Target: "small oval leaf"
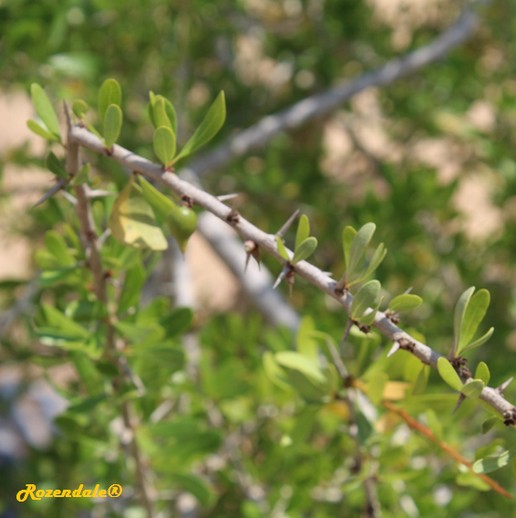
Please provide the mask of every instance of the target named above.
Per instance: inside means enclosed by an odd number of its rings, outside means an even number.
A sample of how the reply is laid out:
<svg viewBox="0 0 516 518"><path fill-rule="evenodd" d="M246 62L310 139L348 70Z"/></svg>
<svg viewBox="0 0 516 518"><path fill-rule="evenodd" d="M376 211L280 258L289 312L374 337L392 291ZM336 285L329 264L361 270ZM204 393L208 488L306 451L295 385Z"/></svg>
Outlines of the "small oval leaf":
<svg viewBox="0 0 516 518"><path fill-rule="evenodd" d="M317 247L318 243L316 237L308 237L296 248L292 262L294 264L299 262L305 260L313 254Z"/></svg>
<svg viewBox="0 0 516 518"><path fill-rule="evenodd" d="M485 386L484 382L479 379L473 379L462 386L461 393L465 396L471 398L475 398L479 396Z"/></svg>
<svg viewBox="0 0 516 518"><path fill-rule="evenodd" d="M488 367L486 363L482 361L481 360L477 366L474 377L483 381L486 385L489 383L490 377L490 372Z"/></svg>
<svg viewBox="0 0 516 518"><path fill-rule="evenodd" d="M397 313L405 311L409 311L418 307L422 302L422 298L418 296L413 294L409 294L405 293L397 296L392 299L388 305L388 309L392 311Z"/></svg>
<svg viewBox="0 0 516 518"><path fill-rule="evenodd" d="M44 138L49 141L55 141L59 139L47 130L37 122L31 119L27 121L27 127L34 133L39 136Z"/></svg>
<svg viewBox="0 0 516 518"><path fill-rule="evenodd" d="M120 134L121 129L122 125L123 116L121 108L115 104L111 104L107 109L105 113L103 131L104 141L107 148L110 149L117 140Z"/></svg>
<svg viewBox="0 0 516 518"><path fill-rule="evenodd" d="M161 126L155 130L153 137L153 144L156 155L165 168L171 166L173 162L176 148L176 140L175 135L169 127Z"/></svg>
<svg viewBox="0 0 516 518"><path fill-rule="evenodd" d="M113 104L121 107L121 102L122 94L120 85L115 79L109 78L104 81L101 86L99 90L98 101L98 107L100 120L104 121L106 112L109 106Z"/></svg>
<svg viewBox="0 0 516 518"><path fill-rule="evenodd" d="M437 362L437 368L440 375L443 380L452 388L458 391L461 391L463 387L463 384L460 378L448 359L444 357L440 357Z"/></svg>
<svg viewBox="0 0 516 518"><path fill-rule="evenodd" d="M374 308L377 304L377 299L381 289L381 283L377 280L371 280L363 285L358 291L354 297L351 306L351 318L354 320L360 321L364 316L368 308Z"/></svg>

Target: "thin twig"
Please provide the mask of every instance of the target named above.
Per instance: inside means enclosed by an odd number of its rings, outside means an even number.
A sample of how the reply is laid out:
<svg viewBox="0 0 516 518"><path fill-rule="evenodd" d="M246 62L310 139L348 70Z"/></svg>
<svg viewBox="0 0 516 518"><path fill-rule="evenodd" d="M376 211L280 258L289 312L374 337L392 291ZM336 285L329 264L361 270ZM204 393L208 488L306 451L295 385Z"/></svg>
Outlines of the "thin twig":
<svg viewBox="0 0 516 518"><path fill-rule="evenodd" d="M408 414L407 412L388 401L383 401L383 405L385 408L401 417L410 428L426 437L441 448L445 453L459 463L467 467L471 473L478 477L484 482L490 486L493 490L507 498L512 500L512 495L509 493L494 480L488 476L482 473L476 473L473 469L473 464L467 459L449 445L435 436L431 429L421 423Z"/></svg>

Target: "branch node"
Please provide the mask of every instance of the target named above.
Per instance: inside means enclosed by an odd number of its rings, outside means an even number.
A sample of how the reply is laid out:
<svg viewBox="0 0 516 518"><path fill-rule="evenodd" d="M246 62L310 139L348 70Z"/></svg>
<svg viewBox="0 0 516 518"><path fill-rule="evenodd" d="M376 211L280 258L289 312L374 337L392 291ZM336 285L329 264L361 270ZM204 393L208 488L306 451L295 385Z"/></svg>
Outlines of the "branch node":
<svg viewBox="0 0 516 518"><path fill-rule="evenodd" d="M225 219L227 223L233 226L237 224L239 222L240 218L240 214L236 210L232 209L228 214Z"/></svg>

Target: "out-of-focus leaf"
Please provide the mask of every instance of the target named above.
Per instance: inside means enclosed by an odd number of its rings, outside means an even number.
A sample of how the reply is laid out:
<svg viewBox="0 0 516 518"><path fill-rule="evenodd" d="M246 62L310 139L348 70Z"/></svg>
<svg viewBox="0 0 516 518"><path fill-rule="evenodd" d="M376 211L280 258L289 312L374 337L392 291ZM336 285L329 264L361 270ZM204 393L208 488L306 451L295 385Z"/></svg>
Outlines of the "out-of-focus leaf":
<svg viewBox="0 0 516 518"><path fill-rule="evenodd" d="M475 398L479 396L485 386L484 382L479 379L474 379L463 385L461 392L465 397Z"/></svg>
<svg viewBox="0 0 516 518"><path fill-rule="evenodd" d="M483 458L476 461L473 465L473 470L477 473L489 473L499 469L508 465L511 459L516 453L516 449L512 448L511 450L505 450L497 455Z"/></svg>

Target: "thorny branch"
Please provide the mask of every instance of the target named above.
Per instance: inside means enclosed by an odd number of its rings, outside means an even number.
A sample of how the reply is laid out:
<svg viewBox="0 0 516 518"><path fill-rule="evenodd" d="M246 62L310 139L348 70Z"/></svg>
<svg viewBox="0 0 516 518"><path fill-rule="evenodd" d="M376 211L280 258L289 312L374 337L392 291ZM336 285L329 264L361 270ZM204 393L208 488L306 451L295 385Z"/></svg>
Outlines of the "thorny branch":
<svg viewBox="0 0 516 518"><path fill-rule="evenodd" d="M130 170L139 172L153 179L164 183L181 196L186 195L195 203L232 226L244 240L251 240L258 244L261 249L268 252L283 264L284 260L278 252L274 235L266 233L248 221L242 216L210 194L180 178L176 174L163 170L162 166L154 163L116 144L108 153L100 139L82 127L74 126L69 133L72 142L107 156L125 166ZM427 345L417 340L391 321L385 313L378 311L373 325L384 335L397 344L399 348L406 350L418 358L424 363L436 368L438 359L441 355L433 350ZM353 298L349 291L338 290L337 282L329 275L307 261L301 261L295 265L295 273L339 302L349 315ZM504 398L500 390L486 386L479 397L502 415L506 424L516 424L516 407ZM293 253L289 251L291 258Z"/></svg>

